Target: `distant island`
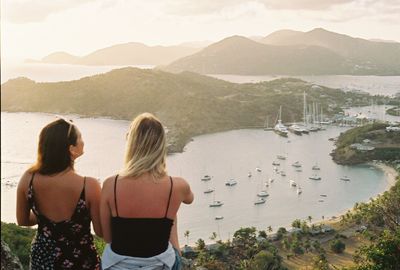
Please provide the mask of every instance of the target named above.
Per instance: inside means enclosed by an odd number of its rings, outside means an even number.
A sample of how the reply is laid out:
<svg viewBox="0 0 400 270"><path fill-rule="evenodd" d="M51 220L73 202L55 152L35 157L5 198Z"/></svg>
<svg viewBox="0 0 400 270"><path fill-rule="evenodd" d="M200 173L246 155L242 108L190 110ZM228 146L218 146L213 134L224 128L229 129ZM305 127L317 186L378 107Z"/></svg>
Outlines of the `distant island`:
<svg viewBox="0 0 400 270"><path fill-rule="evenodd" d="M83 78L75 81L48 83L38 83L26 78L16 78L1 85L1 111L20 112L43 112L63 114L74 114L93 117L110 117L116 119L132 120L137 114L148 111L156 114L169 129L169 152L180 152L191 138L198 135L243 128L263 128L267 123L270 127L275 124L280 106L282 105L282 121L287 122L302 121L303 109L303 93L305 92L309 103L316 102L323 108L325 116L331 116L342 111L341 107L350 105L359 106L370 104L372 98L375 104L381 104L391 99L381 96L373 97L364 93L355 93L314 85L298 79L283 78L267 82L240 84L232 83L210 77L188 72L174 74L157 70L148 70L133 68L124 68L111 71L107 73Z"/></svg>
<svg viewBox="0 0 400 270"><path fill-rule="evenodd" d="M142 43L130 42L131 43L120 44L100 49L81 57L64 52L56 52L46 56L40 60L32 60L31 58L25 62L60 64L85 65L164 65L180 58L197 52L200 49L188 46L148 46Z"/></svg>
<svg viewBox="0 0 400 270"><path fill-rule="evenodd" d="M400 161L400 131L390 131L390 129L385 129L390 125L383 123L373 123L348 130L340 135L336 143L336 148L331 154L335 162L339 164L351 165L369 162L376 160L389 161Z"/></svg>
<svg viewBox="0 0 400 270"><path fill-rule="evenodd" d="M400 43L372 41L331 32L321 28L317 28L308 32L285 30L275 32L262 39L255 41L245 37L237 36L229 37L211 45L198 52L175 61L162 69L173 72L190 71L205 74L229 74L252 75L400 75Z"/></svg>

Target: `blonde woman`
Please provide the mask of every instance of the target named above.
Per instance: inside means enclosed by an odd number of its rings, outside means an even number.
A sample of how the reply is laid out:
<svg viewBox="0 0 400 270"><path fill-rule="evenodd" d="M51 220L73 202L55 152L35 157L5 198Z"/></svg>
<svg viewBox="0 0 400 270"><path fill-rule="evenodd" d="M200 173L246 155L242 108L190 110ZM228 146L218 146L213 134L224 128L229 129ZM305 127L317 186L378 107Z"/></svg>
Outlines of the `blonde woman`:
<svg viewBox="0 0 400 270"><path fill-rule="evenodd" d="M179 244L177 234L177 213L181 203L190 204L195 199L188 183L182 178L168 176L166 170L166 137L164 128L159 120L153 114L145 113L136 117L131 124L127 137L125 160L124 168L121 174L107 178L103 184L100 207L101 222L104 240L108 243L103 253L102 262L103 269L179 269L180 258L179 253Z"/></svg>

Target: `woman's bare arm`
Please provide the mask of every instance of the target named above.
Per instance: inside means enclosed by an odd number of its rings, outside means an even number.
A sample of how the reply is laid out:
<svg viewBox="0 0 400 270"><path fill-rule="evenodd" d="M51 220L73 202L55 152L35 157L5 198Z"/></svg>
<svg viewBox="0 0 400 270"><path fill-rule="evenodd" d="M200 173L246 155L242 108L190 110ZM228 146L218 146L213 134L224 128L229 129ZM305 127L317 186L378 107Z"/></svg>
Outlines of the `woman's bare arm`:
<svg viewBox="0 0 400 270"><path fill-rule="evenodd" d="M26 172L25 172L23 176L21 178L18 185L17 190L16 214L16 216L18 225L23 226L32 226L37 224L37 219L33 212L30 209L27 196L27 192L29 187L29 183L32 175L30 173Z"/></svg>
<svg viewBox="0 0 400 270"><path fill-rule="evenodd" d="M110 197L110 191L112 190L113 178L109 178L103 183L102 192L101 190L100 209L100 218L103 238L107 243L111 243L112 239L111 228L111 210L110 206L108 202Z"/></svg>
<svg viewBox="0 0 400 270"><path fill-rule="evenodd" d="M100 206L101 192L101 188L100 184L96 179L92 178L87 178L87 182L86 184L88 188L86 189L87 199L89 203L89 208L93 226L94 231L97 236L102 237L102 233L100 217Z"/></svg>

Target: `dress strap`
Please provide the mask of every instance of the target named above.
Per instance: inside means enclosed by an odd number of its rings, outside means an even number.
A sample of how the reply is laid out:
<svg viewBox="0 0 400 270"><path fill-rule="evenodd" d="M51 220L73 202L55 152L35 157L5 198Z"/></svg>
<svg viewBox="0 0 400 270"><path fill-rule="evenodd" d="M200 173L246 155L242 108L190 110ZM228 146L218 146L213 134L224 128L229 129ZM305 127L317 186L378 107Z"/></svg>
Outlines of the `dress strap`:
<svg viewBox="0 0 400 270"><path fill-rule="evenodd" d="M84 176L84 181L82 190L81 194L81 198L84 198L85 196L85 192L86 180L86 176Z"/></svg>
<svg viewBox="0 0 400 270"><path fill-rule="evenodd" d="M119 175L117 174L115 178L114 185L114 196L115 206L117 217L119 216L118 211L117 204L116 189L117 182L118 178Z"/></svg>
<svg viewBox="0 0 400 270"><path fill-rule="evenodd" d="M173 181L171 176L169 177L170 179L170 184L171 182L170 188L169 197L167 206L165 214L165 218L166 218L168 213L170 202L171 197L173 188Z"/></svg>
<svg viewBox="0 0 400 270"><path fill-rule="evenodd" d="M35 173L33 173L29 184L29 188L32 188L34 177Z"/></svg>

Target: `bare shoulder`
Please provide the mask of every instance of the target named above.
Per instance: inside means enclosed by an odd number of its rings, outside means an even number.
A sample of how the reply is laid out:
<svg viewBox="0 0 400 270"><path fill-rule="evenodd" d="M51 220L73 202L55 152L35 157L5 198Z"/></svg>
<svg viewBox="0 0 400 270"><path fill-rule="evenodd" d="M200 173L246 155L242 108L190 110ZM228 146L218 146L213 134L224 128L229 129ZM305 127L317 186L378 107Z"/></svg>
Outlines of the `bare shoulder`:
<svg viewBox="0 0 400 270"><path fill-rule="evenodd" d="M33 174L28 170L24 172L24 173L21 177L18 185L18 189L21 189L26 190L29 186Z"/></svg>
<svg viewBox="0 0 400 270"><path fill-rule="evenodd" d="M174 185L179 186L177 187L185 188L190 187L188 181L181 177L172 177L173 181L174 181Z"/></svg>
<svg viewBox="0 0 400 270"><path fill-rule="evenodd" d="M102 186L102 190L105 191L103 190L108 190L113 189L115 181L116 175L114 175L109 177L108 177L103 181Z"/></svg>
<svg viewBox="0 0 400 270"><path fill-rule="evenodd" d="M86 185L90 188L100 188L101 184L100 186L100 181L98 179L91 177L86 177Z"/></svg>

